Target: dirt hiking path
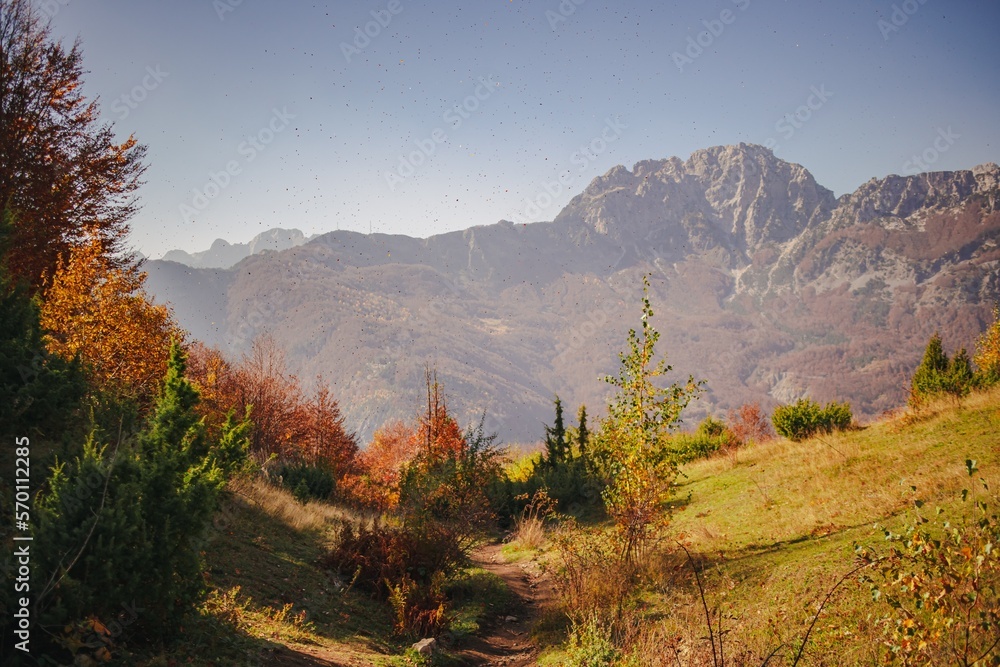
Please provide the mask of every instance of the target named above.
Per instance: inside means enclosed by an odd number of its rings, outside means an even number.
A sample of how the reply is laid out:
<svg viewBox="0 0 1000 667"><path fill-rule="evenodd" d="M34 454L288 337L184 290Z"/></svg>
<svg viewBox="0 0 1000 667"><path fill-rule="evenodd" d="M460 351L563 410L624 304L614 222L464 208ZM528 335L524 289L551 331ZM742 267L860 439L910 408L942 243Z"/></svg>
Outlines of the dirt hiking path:
<svg viewBox="0 0 1000 667"><path fill-rule="evenodd" d="M524 667L537 664L538 649L530 638L531 629L540 617L543 608L554 600L554 589L549 575L542 573L536 562L507 563L501 553L501 545L488 545L477 550L472 556L475 564L502 578L516 599L509 609L503 615L489 619L484 623L480 634L467 640L465 646L456 654L472 665L492 665L512 667ZM511 617L517 620L507 621Z"/></svg>
<svg viewBox="0 0 1000 667"><path fill-rule="evenodd" d="M473 563L502 578L515 598L508 610L487 619L483 623L479 634L465 639L462 648L453 653L467 664L481 666L525 667L536 665L539 650L530 637L531 629L540 617L543 609L554 600L555 595L550 576L542 573L536 562L507 563L501 553L501 544L480 547L472 555ZM276 667L360 667L364 661L328 647L289 645L278 647L264 660L264 664Z"/></svg>

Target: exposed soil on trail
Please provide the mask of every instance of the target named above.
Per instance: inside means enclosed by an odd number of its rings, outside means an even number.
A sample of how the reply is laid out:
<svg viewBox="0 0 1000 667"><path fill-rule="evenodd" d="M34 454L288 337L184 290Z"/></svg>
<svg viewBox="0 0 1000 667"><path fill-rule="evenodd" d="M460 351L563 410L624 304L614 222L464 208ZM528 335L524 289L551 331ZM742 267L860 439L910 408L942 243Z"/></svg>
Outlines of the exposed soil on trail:
<svg viewBox="0 0 1000 667"><path fill-rule="evenodd" d="M473 555L474 562L481 567L502 578L516 599L509 609L503 615L486 621L480 634L467 640L464 647L456 654L472 665L492 665L512 667L523 667L537 664L538 648L532 641L530 634L544 607L554 600L554 590L549 575L542 573L536 562L507 563L501 554L501 545L490 545L477 550ZM511 617L517 620L506 621Z"/></svg>
<svg viewBox="0 0 1000 667"><path fill-rule="evenodd" d="M531 640L530 634L543 609L554 600L554 590L549 575L542 573L535 561L507 563L501 553L501 544L480 547L472 556L474 563L501 578L513 594L514 600L506 610L482 623L480 633L466 638L461 648L452 653L467 664L479 666L527 667L537 664L539 649ZM273 665L277 667L353 667L367 664L354 656L323 646L289 645L276 647L260 660L260 664Z"/></svg>

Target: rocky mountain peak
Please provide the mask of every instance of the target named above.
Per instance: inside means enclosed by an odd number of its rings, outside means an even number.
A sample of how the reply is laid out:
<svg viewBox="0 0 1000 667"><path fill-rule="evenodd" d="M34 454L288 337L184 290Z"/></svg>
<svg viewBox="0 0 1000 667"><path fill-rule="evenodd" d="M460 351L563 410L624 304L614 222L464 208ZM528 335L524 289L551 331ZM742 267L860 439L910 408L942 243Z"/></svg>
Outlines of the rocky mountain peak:
<svg viewBox="0 0 1000 667"><path fill-rule="evenodd" d="M987 195L993 209L996 204L997 190L1000 185L1000 168L994 163L987 163L967 170L931 172L908 176L891 175L881 179L874 178L863 184L854 192L842 198L836 227L880 221L883 226L898 227L915 214L928 209L945 209L960 205L974 195Z"/></svg>
<svg viewBox="0 0 1000 667"><path fill-rule="evenodd" d="M663 160L648 160L637 163L631 171L620 165L597 178L558 215L555 222L582 224L626 247L635 246L643 252L666 258L722 248L732 266L745 265L752 254L764 246L783 243L795 237L807 227L828 218L836 203L833 193L819 185L805 167L780 160L768 149L760 145L740 144L714 147L694 152L686 162L674 157Z"/></svg>

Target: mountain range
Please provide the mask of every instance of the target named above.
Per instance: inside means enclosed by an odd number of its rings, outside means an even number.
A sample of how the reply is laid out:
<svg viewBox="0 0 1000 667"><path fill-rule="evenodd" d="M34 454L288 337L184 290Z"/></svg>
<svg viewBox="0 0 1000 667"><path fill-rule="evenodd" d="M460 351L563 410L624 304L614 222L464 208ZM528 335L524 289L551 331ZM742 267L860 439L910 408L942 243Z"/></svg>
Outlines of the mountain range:
<svg viewBox="0 0 1000 667"><path fill-rule="evenodd" d="M297 229L288 230L279 228L274 228L258 234L248 243L230 243L223 239L216 239L208 250L190 253L177 249L166 252L161 260L174 262L197 268L229 268L248 256L259 254L268 251L279 251L298 246L307 242L312 237L306 237L304 233Z"/></svg>
<svg viewBox="0 0 1000 667"><path fill-rule="evenodd" d="M298 241L264 254L244 254L234 265L209 268L204 254L185 263L179 253L146 263L148 289L157 300L171 303L178 321L195 337L237 356L265 330L286 350L291 367L303 380L328 382L362 443L386 420L412 417L419 410L425 367L435 368L452 408L465 424L480 416L508 442L535 442L553 417L553 399L557 393L571 411L585 402L591 415L601 415L611 389L600 377L615 371L629 328L639 326L643 276L649 276L659 346L675 369L666 380L706 379L706 393L684 413L689 426L706 414L720 416L746 402L759 400L766 409L802 397L850 401L857 417L873 417L905 402L905 385L932 333L940 332L950 353L959 345L971 346L1000 296L1000 167L991 163L965 170L873 179L839 198L818 183L805 167L781 160L763 146L742 144L698 150L687 159L647 160L598 176L550 222L518 224L505 221L425 238L337 231Z"/></svg>

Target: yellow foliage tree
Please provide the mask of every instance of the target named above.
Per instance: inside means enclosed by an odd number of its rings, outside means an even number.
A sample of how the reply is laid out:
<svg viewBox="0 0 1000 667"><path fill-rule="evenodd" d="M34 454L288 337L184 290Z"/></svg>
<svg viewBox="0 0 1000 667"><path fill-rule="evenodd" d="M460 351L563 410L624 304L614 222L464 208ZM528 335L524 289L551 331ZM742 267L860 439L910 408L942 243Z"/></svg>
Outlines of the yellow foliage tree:
<svg viewBox="0 0 1000 667"><path fill-rule="evenodd" d="M976 348L977 352L974 361L981 375L983 384L988 385L1000 383L1000 305L994 307L993 314L994 318L992 323L986 331L978 339Z"/></svg>
<svg viewBox="0 0 1000 667"><path fill-rule="evenodd" d="M78 355L88 369L94 383L101 390L137 399L142 408L150 405L166 372L172 340L182 341L184 335L172 318L166 306L153 304L143 289L146 274L133 265L119 268L107 255L99 238L93 238L86 243L72 248L66 261L60 261L55 272L47 284L42 307L41 322L49 351L69 360Z"/></svg>
<svg viewBox="0 0 1000 667"><path fill-rule="evenodd" d="M701 391L702 383L690 376L685 384L674 383L667 387L656 386L653 381L672 370L665 358L655 361L655 345L660 335L650 322L654 314L650 303L648 278L643 279L644 284L641 332L631 328L628 335L628 351L619 354L621 364L618 377L609 376L604 379L617 388L617 393L608 407L608 416L601 422L594 453L606 472L609 481L603 493L606 509L616 524L622 543L621 555L624 562L635 563L655 533L666 521L666 505L673 491L678 465L668 446L667 434L679 425L681 412Z"/></svg>

